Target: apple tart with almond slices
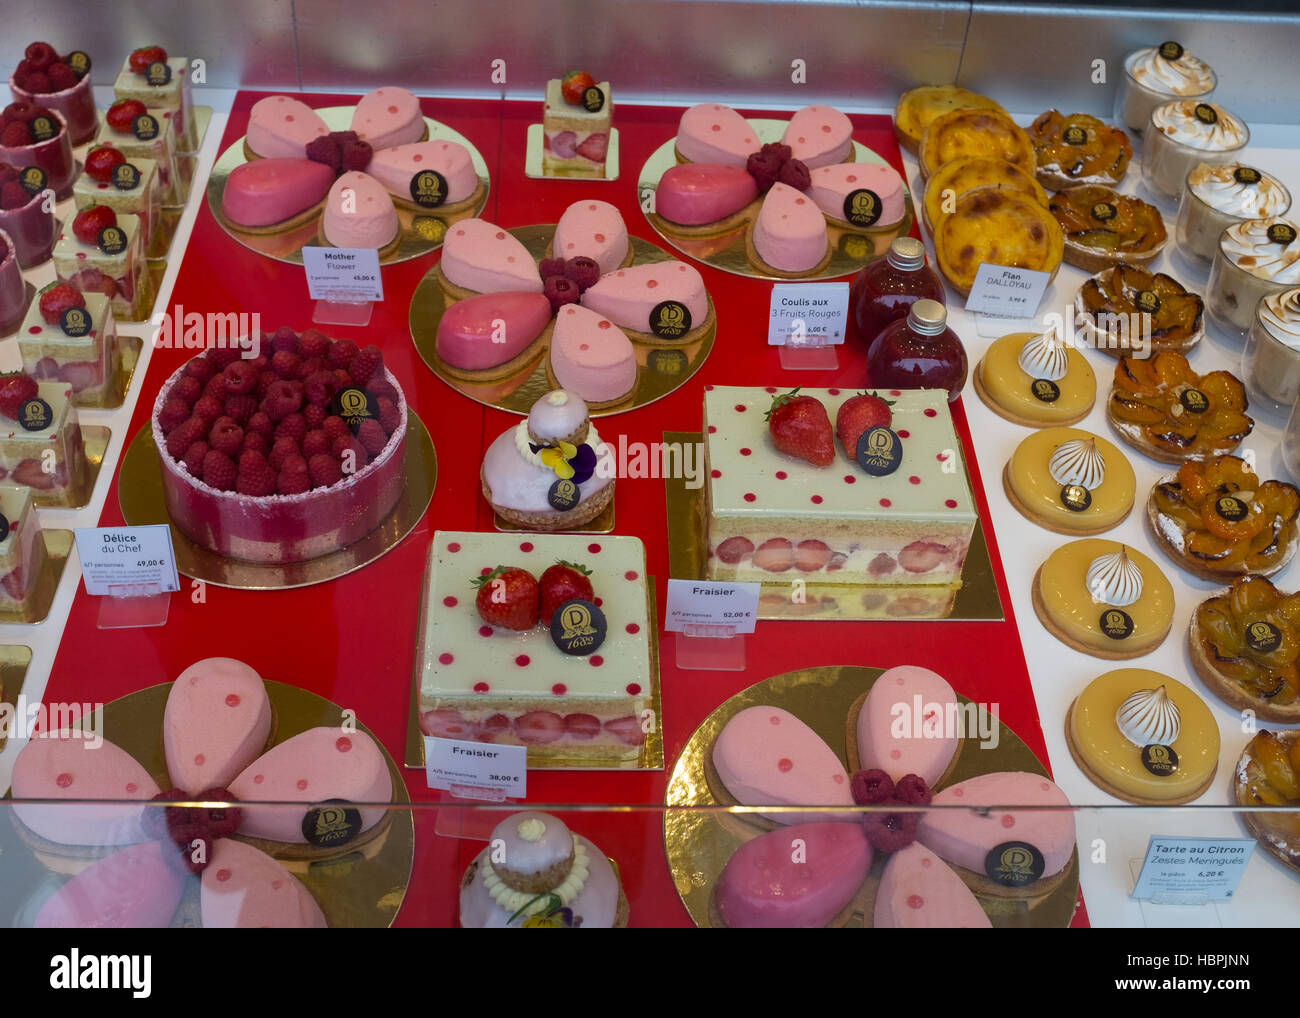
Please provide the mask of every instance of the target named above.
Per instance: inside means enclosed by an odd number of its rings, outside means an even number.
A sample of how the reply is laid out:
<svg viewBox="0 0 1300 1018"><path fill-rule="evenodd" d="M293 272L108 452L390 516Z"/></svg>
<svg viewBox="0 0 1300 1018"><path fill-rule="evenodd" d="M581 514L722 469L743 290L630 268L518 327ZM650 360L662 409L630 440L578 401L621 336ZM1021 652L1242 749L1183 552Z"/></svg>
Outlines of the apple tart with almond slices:
<svg viewBox="0 0 1300 1018"><path fill-rule="evenodd" d="M1051 197L1049 207L1064 234L1064 261L1093 273L1122 262L1132 266L1145 266L1155 259L1166 245L1167 234L1161 214L1155 207L1135 197L1122 195L1103 185L1085 185L1056 193Z"/></svg>
<svg viewBox="0 0 1300 1018"><path fill-rule="evenodd" d="M1075 304L1078 319L1091 343L1103 352L1117 357L1134 349L1142 350L1142 342L1134 344L1134 334L1150 342L1149 352L1168 351L1189 352L1204 336L1204 300L1164 273L1154 273L1122 260L1110 268L1104 269L1085 282L1076 295Z"/></svg>
<svg viewBox="0 0 1300 1018"><path fill-rule="evenodd" d="M1145 360L1130 356L1121 357L1115 369L1113 386L1106 413L1117 434L1129 444L1157 461L1178 464L1230 452L1252 431L1254 422L1246 413L1247 395L1241 380L1223 369L1198 376L1181 353L1165 350Z"/></svg>
<svg viewBox="0 0 1300 1018"><path fill-rule="evenodd" d="M1080 113L1064 115L1052 108L1039 116L1027 130L1035 151L1038 181L1048 188L1063 189L1090 184L1115 185L1121 181L1134 154L1127 135L1122 129L1110 126L1095 117Z"/></svg>
<svg viewBox="0 0 1300 1018"><path fill-rule="evenodd" d="M1293 724L1300 723L1300 593L1282 593L1264 576L1241 576L1227 589L1201 603L1193 615L1189 633L1190 655L1198 675L1215 695L1236 710L1252 710L1260 720Z"/></svg>
<svg viewBox="0 0 1300 1018"><path fill-rule="evenodd" d="M1233 787L1234 800L1238 805L1300 807L1300 731L1293 730L1274 733L1263 729L1246 745L1235 769ZM1300 809L1290 812L1244 813L1241 817L1247 829L1268 852L1293 869L1300 870Z"/></svg>
<svg viewBox="0 0 1300 1018"><path fill-rule="evenodd" d="M1238 456L1222 455L1203 461L1185 462L1176 473L1157 482L1148 501L1148 520L1156 540L1175 562L1198 577L1211 580L1231 580L1245 574L1267 576L1279 571L1290 561L1297 547L1297 518L1300 514L1300 490L1286 482L1271 480L1262 482L1246 462Z"/></svg>

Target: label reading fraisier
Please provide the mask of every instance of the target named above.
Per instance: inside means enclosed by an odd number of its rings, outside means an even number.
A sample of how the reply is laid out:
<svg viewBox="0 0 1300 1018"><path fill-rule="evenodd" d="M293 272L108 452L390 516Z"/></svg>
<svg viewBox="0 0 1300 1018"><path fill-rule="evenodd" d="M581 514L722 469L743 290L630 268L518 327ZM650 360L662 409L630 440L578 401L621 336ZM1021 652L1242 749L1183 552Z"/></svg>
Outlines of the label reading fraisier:
<svg viewBox="0 0 1300 1018"><path fill-rule="evenodd" d="M736 634L753 633L755 628L761 584L756 582L740 582L669 579L663 630L671 632L688 632L693 627L726 627Z"/></svg>
<svg viewBox="0 0 1300 1018"><path fill-rule="evenodd" d="M429 788L453 792L460 797L500 801L525 798L527 793L527 747L457 740L426 736L424 740L427 784Z"/></svg>

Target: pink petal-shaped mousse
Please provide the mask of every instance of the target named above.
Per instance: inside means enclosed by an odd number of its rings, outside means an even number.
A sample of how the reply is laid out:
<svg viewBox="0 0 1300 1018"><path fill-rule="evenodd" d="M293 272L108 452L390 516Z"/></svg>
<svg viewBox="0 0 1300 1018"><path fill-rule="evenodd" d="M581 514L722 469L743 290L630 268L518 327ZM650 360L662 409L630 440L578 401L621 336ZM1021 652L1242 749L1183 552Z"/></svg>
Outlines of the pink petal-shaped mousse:
<svg viewBox="0 0 1300 1018"><path fill-rule="evenodd" d="M782 137L782 142L792 148L792 158L801 160L810 170L833 163L845 161L852 151L852 125L847 116L834 108L822 105L811 105L798 110L791 119Z"/></svg>
<svg viewBox="0 0 1300 1018"><path fill-rule="evenodd" d="M1032 845L1045 859L1044 878L1060 872L1070 860L1075 844L1074 820L1065 794L1046 777L1025 772L997 772L976 777L944 789L934 795L932 805L980 807L1001 805L1055 807L1060 809L1025 811L989 811L985 814L964 810L930 810L919 825L918 839L944 860L977 873L985 873L985 859L992 849L1007 842L1019 841Z"/></svg>
<svg viewBox="0 0 1300 1018"><path fill-rule="evenodd" d="M469 290L483 293L516 290L542 293L543 287L537 265L522 243L511 234L494 224L478 218L460 220L449 228L443 244L441 263L443 273L451 283Z"/></svg>
<svg viewBox="0 0 1300 1018"><path fill-rule="evenodd" d="M579 305L566 304L558 311L550 348L551 369L561 388L577 394L585 401L594 403L611 401L629 393L636 383L637 367L635 352L630 341L622 331L605 317Z"/></svg>
<svg viewBox="0 0 1300 1018"><path fill-rule="evenodd" d="M213 842L208 867L202 872L200 902L203 928L325 928L327 924L318 904L308 890L277 860L252 846L223 837Z"/></svg>
<svg viewBox="0 0 1300 1018"><path fill-rule="evenodd" d="M329 166L304 158L264 158L238 165L230 174L222 194L222 213L230 221L241 226L264 227L285 221L314 206L325 196L334 180L334 174Z"/></svg>
<svg viewBox="0 0 1300 1018"><path fill-rule="evenodd" d="M539 292L503 291L476 295L452 304L444 313L437 328L436 347L439 358L453 367L469 371L488 369L512 360L534 342L551 319L552 309L549 300Z"/></svg>
<svg viewBox="0 0 1300 1018"><path fill-rule="evenodd" d="M350 171L340 176L329 190L324 211L323 228L325 239L332 245L343 248L384 248L395 238L399 229L399 221L387 190L368 174L356 171Z"/></svg>
<svg viewBox="0 0 1300 1018"><path fill-rule="evenodd" d="M315 110L298 100L288 96L278 95L259 100L251 109L246 134L246 143L251 151L264 158L305 158L307 144L329 132L329 128Z"/></svg>
<svg viewBox="0 0 1300 1018"><path fill-rule="evenodd" d="M57 844L96 846L126 845L145 839L141 826L143 806L85 804L76 800L150 800L160 791L155 781L135 759L112 742L84 739L66 731L50 736L34 736L23 748L14 763L11 785L13 799L75 800L72 804L43 805L15 803L13 809L19 820L35 833Z"/></svg>
<svg viewBox="0 0 1300 1018"><path fill-rule="evenodd" d="M753 202L758 197L758 187L753 177L744 168L708 163L686 163L673 166L664 173L655 192L655 211L670 222L690 226L703 225L726 218Z"/></svg>
<svg viewBox="0 0 1300 1018"><path fill-rule="evenodd" d="M811 183L806 193L827 216L852 222L853 202L846 207L846 199L862 190L874 192L878 203L878 217L875 222L867 225L889 225L901 220L904 213L903 184L901 176L891 167L884 164L864 163L836 163L811 170Z"/></svg>
<svg viewBox="0 0 1300 1018"><path fill-rule="evenodd" d="M242 772L227 787L244 804L241 835L302 844L306 841L301 828L305 811L283 806L262 806L246 805L256 801L319 803L334 799L360 803L381 803L391 800L392 784L384 755L370 736L360 731L347 732L337 727L312 728L276 745ZM360 809L363 831L381 820L385 811L380 806Z"/></svg>
<svg viewBox="0 0 1300 1018"><path fill-rule="evenodd" d="M418 98L406 89L390 86L377 89L365 95L356 105L350 125L362 140L367 141L375 151L418 141L424 135L425 125Z"/></svg>
<svg viewBox="0 0 1300 1018"><path fill-rule="evenodd" d="M170 843L151 841L129 847L99 860L62 885L43 905L34 922L36 929L132 929L168 927L180 902L186 880L178 869L164 860L162 850L174 851Z"/></svg>
<svg viewBox="0 0 1300 1018"><path fill-rule="evenodd" d="M885 867L876 895L873 926L878 929L897 928L909 929L928 928L991 928L991 922L968 887L946 863L919 842L914 843L891 855Z"/></svg>
<svg viewBox="0 0 1300 1018"><path fill-rule="evenodd" d="M716 738L712 753L713 764L726 789L741 805L854 806L848 777L836 753L805 723L784 709L768 706L747 707L728 722ZM826 821L843 821L861 825L861 818L853 813L820 815L806 812L794 814L762 814L779 823L792 824Z"/></svg>
<svg viewBox="0 0 1300 1018"><path fill-rule="evenodd" d="M470 197L478 187L479 179L468 150L462 145L453 141L432 140L397 146L376 151L365 171L378 180L391 194L408 202L412 200L411 182L417 174L426 170L433 170L442 176L446 185L444 204L458 202Z"/></svg>
<svg viewBox="0 0 1300 1018"><path fill-rule="evenodd" d="M581 256L590 257L598 263L602 275L620 267L627 256L629 244L627 230L620 212L615 206L607 202L594 200L584 200L571 204L559 218L553 239L553 256L566 259Z"/></svg>
<svg viewBox="0 0 1300 1018"><path fill-rule="evenodd" d="M272 713L264 682L257 672L242 662L228 658L209 658L187 667L173 683L166 702L163 720L164 753L173 786L196 795L213 788L225 787L262 752L271 729Z"/></svg>
<svg viewBox="0 0 1300 1018"><path fill-rule="evenodd" d="M896 780L910 773L917 774L931 787L944 775L955 753L962 733L953 723L962 720L956 710L957 698L951 686L935 672L917 666L899 666L883 672L872 686L860 710L856 723L857 746L860 765L863 770L881 769Z"/></svg>
<svg viewBox="0 0 1300 1018"><path fill-rule="evenodd" d="M714 102L695 105L684 112L679 123L676 139L676 150L686 159L692 162L724 164L744 168L749 155L762 147L754 130L742 116L729 107Z"/></svg>
<svg viewBox="0 0 1300 1018"><path fill-rule="evenodd" d="M753 243L758 253L767 264L776 269L788 272L802 272L814 268L826 256L828 240L825 218L820 208L808 197L792 187L779 182L773 185L764 199L753 228Z"/></svg>
<svg viewBox="0 0 1300 1018"><path fill-rule="evenodd" d="M746 842L731 856L718 881L715 892L719 911L729 928L813 928L825 926L851 900L867 877L873 852L860 824L830 823L805 823L773 831Z"/></svg>
<svg viewBox="0 0 1300 1018"><path fill-rule="evenodd" d="M622 328L643 332L651 332L651 313L659 303L673 300L683 305L689 312L693 328L703 324L708 314L708 300L701 274L693 267L676 259L630 266L605 275L580 297L581 304L606 317Z"/></svg>

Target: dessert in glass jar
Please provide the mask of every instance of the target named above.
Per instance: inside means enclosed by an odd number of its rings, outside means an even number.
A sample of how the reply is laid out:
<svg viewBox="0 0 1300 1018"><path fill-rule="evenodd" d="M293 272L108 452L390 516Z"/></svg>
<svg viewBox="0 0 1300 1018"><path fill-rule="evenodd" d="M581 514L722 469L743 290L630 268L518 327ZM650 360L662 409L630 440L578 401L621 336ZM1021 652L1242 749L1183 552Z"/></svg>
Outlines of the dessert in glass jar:
<svg viewBox="0 0 1300 1018"><path fill-rule="evenodd" d="M55 205L53 191L37 186L40 174L36 174L25 184L23 175L7 163L0 163L0 230L9 236L14 248L19 268L27 268L40 264L50 258L57 236L57 226L53 213Z"/></svg>
<svg viewBox="0 0 1300 1018"><path fill-rule="evenodd" d="M1248 220L1284 216L1290 209L1291 197L1285 186L1272 175L1238 162L1219 164L1201 162L1194 166L1188 175L1179 206L1176 227L1176 239L1180 252L1191 261L1208 267L1213 260L1222 232L1230 226Z"/></svg>
<svg viewBox="0 0 1300 1018"><path fill-rule="evenodd" d="M26 310L27 300L27 290L19 266L15 247L12 241L4 231L0 229L0 336L6 335L13 331L20 323Z"/></svg>
<svg viewBox="0 0 1300 1018"><path fill-rule="evenodd" d="M1129 54L1124 60L1124 75L1117 93L1114 117L1139 136L1146 128L1154 108L1175 98L1206 99L1215 91L1217 79L1212 69L1202 61L1186 52L1178 42L1168 41L1158 46L1144 48Z"/></svg>
<svg viewBox="0 0 1300 1018"><path fill-rule="evenodd" d="M1284 218L1249 220L1227 228L1222 234L1210 274L1206 294L1207 311L1214 322L1235 338L1244 339L1253 322L1259 302L1267 295L1280 292L1300 283L1300 243L1296 224Z"/></svg>
<svg viewBox="0 0 1300 1018"><path fill-rule="evenodd" d="M1278 409L1292 407L1300 394L1300 287L1266 295L1259 303L1243 354L1242 373L1252 403L1260 402Z"/></svg>
<svg viewBox="0 0 1300 1018"><path fill-rule="evenodd" d="M1234 161L1235 157L1249 142L1250 132L1245 122L1222 107L1211 103L1186 99L1167 103L1153 109L1142 153L1142 168L1145 185L1159 199L1170 204L1176 203L1182 193L1189 171L1199 163L1218 165Z"/></svg>
<svg viewBox="0 0 1300 1018"><path fill-rule="evenodd" d="M38 41L27 46L23 57L9 78L10 90L16 101L33 105L45 106L61 114L67 123L73 146L83 144L93 136L98 126L90 76L91 59L84 51L74 50L60 57L48 43Z"/></svg>

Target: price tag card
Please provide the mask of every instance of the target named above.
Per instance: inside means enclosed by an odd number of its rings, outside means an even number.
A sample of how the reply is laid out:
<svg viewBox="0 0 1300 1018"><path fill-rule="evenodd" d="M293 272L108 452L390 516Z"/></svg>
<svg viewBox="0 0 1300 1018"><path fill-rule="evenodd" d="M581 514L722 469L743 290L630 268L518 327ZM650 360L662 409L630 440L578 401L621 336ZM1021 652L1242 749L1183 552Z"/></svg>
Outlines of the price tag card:
<svg viewBox="0 0 1300 1018"><path fill-rule="evenodd" d="M321 248L308 246L301 249L310 297L315 300L356 303L382 301L383 294L378 252L372 249Z"/></svg>
<svg viewBox="0 0 1300 1018"><path fill-rule="evenodd" d="M428 788L451 792L464 798L478 798L496 801L525 798L527 782L527 747L456 740L426 736L424 740Z"/></svg>
<svg viewBox="0 0 1300 1018"><path fill-rule="evenodd" d="M1132 897L1141 900L1201 902L1231 898L1255 849L1255 839L1224 839L1172 836L1152 836Z"/></svg>
<svg viewBox="0 0 1300 1018"><path fill-rule="evenodd" d="M686 632L688 627L703 626L733 626L735 634L754 633L761 584L754 582L724 582L669 579L664 627L665 631Z"/></svg>
<svg viewBox="0 0 1300 1018"><path fill-rule="evenodd" d="M966 302L967 311L1017 318L1028 318L1034 316L1050 282L1050 274L1046 272L981 263Z"/></svg>
<svg viewBox="0 0 1300 1018"><path fill-rule="evenodd" d="M91 596L144 596L180 590L169 525L135 526L92 528L75 528L75 538L86 590Z"/></svg>
<svg viewBox="0 0 1300 1018"><path fill-rule="evenodd" d="M825 283L774 284L772 290L769 323L768 345L776 346L823 346L844 344L850 288L849 282Z"/></svg>

